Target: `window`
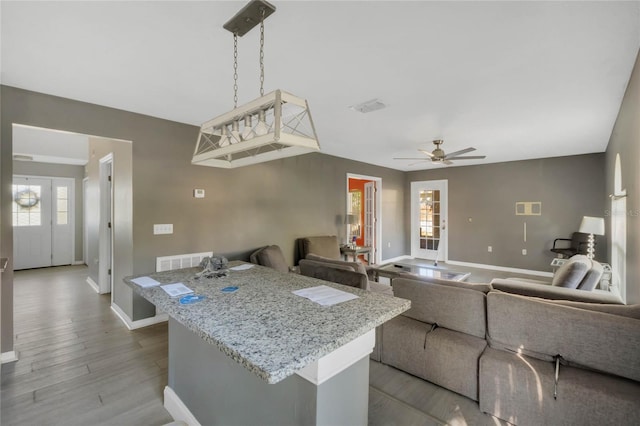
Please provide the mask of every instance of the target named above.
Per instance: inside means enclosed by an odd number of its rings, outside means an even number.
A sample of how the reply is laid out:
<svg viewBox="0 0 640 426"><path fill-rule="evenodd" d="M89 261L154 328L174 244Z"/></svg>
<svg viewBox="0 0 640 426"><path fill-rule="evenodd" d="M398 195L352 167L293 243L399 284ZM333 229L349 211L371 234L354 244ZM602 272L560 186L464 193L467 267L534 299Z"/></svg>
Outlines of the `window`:
<svg viewBox="0 0 640 426"><path fill-rule="evenodd" d="M42 219L41 201L42 189L40 185L12 185L12 192L13 198L12 205L13 227L34 226L40 226Z"/></svg>
<svg viewBox="0 0 640 426"><path fill-rule="evenodd" d="M64 186L57 186L56 189L56 225L68 225L68 212L69 205L68 194L68 187Z"/></svg>

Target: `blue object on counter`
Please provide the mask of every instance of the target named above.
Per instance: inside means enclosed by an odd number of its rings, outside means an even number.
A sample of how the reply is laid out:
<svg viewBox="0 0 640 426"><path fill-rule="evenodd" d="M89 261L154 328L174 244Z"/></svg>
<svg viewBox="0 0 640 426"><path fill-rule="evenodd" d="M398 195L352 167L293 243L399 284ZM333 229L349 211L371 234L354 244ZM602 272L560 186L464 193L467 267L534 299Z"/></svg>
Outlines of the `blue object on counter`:
<svg viewBox="0 0 640 426"><path fill-rule="evenodd" d="M193 304L203 300L207 297L203 295L197 295L191 294L183 297L178 300L182 304Z"/></svg>
<svg viewBox="0 0 640 426"><path fill-rule="evenodd" d="M224 293L232 293L238 290L238 287L236 286L230 286L223 288L220 290Z"/></svg>

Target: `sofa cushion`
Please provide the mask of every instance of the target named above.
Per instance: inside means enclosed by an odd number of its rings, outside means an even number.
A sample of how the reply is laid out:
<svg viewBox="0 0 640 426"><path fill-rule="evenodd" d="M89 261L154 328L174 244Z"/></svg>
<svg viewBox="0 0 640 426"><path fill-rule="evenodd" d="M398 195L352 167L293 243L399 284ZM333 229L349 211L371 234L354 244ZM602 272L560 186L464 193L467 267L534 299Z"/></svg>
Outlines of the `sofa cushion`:
<svg viewBox="0 0 640 426"><path fill-rule="evenodd" d="M478 400L478 361L487 344L485 339L438 327L426 335L425 350L425 361L424 379L465 396L476 401ZM402 350L400 347L395 350Z"/></svg>
<svg viewBox="0 0 640 426"><path fill-rule="evenodd" d="M256 250L252 253L250 255L249 259L251 263L259 265L258 254L264 249L269 246L265 246Z"/></svg>
<svg viewBox="0 0 640 426"><path fill-rule="evenodd" d="M425 356L426 352L425 345L425 336L431 331L432 325L400 315L393 318L382 325L382 338L381 359L383 363L400 369L408 373L421 378L425 378Z"/></svg>
<svg viewBox="0 0 640 426"><path fill-rule="evenodd" d="M492 291L487 296L487 330L489 345L494 348L507 350L527 355L550 362L556 355L560 355L567 363L582 366L635 380L640 382L640 358L637 352L640 345L640 320L606 313L565 306L533 298Z"/></svg>
<svg viewBox="0 0 640 426"><path fill-rule="evenodd" d="M367 271L363 263L357 262L351 262L345 261L338 259L334 259L321 256L313 253L308 253L305 259L337 265L348 266L352 267L354 271L360 272L367 275Z"/></svg>
<svg viewBox="0 0 640 426"><path fill-rule="evenodd" d="M434 324L453 330L472 335L484 339L486 332L485 320L486 316L486 296L483 292L473 290L409 279L398 278L393 280L393 291L395 296L411 300L411 308L402 315L427 323Z"/></svg>
<svg viewBox="0 0 640 426"><path fill-rule="evenodd" d="M299 262L301 274L323 280L358 288L365 290L368 290L368 281L367 276L355 271L350 266L336 265L332 265L325 263L304 259Z"/></svg>
<svg viewBox="0 0 640 426"><path fill-rule="evenodd" d="M640 320L640 304L630 305L608 304L601 304L578 302L558 300L544 300L551 303L583 309L595 311L632 318Z"/></svg>
<svg viewBox="0 0 640 426"><path fill-rule="evenodd" d="M491 283L492 289L515 294L523 295L555 300L564 300L580 302L614 304L622 304L621 300L612 294L608 293L580 291L580 290L559 287L555 287L545 284L539 284L501 279L494 279Z"/></svg>
<svg viewBox="0 0 640 426"><path fill-rule="evenodd" d="M258 264L269 267L284 273L288 273L289 269L282 252L279 246L275 245L271 245L264 248L257 253Z"/></svg>
<svg viewBox="0 0 640 426"><path fill-rule="evenodd" d="M602 277L604 270L603 266L598 262L592 259L592 266L587 273L579 285L577 289L588 291L592 291L597 285L600 281Z"/></svg>
<svg viewBox="0 0 640 426"><path fill-rule="evenodd" d="M336 236L318 236L314 237L307 237L302 239L303 251L302 256L304 257L311 253L327 258L340 259L341 255L338 240Z"/></svg>
<svg viewBox="0 0 640 426"><path fill-rule="evenodd" d="M592 262L585 255L576 255L558 269L554 275L551 285L566 288L577 288L592 266Z"/></svg>
<svg viewBox="0 0 640 426"><path fill-rule="evenodd" d="M554 399L555 375L554 364L528 357L524 355L486 348L480 359L479 372L479 404L481 411L485 412L514 424L547 425L625 425L640 424L640 384L632 381L592 371L565 366L560 366L556 400Z"/></svg>

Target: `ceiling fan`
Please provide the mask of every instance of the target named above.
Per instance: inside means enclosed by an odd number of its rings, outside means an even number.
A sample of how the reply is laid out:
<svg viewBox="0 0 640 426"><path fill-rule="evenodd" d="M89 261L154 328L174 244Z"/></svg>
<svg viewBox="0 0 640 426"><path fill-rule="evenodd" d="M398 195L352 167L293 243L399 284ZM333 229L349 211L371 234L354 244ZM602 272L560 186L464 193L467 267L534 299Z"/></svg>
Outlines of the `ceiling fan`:
<svg viewBox="0 0 640 426"><path fill-rule="evenodd" d="M433 163L441 163L447 165L453 164L453 160L462 160L483 159L487 156L462 156L460 155L477 150L472 147L446 154L440 147L444 142L443 140L440 139L432 141L437 147L431 152L421 149L417 149L428 157L424 158L408 157L393 158L397 160L421 160L417 162L430 161ZM417 164L416 162L409 165Z"/></svg>

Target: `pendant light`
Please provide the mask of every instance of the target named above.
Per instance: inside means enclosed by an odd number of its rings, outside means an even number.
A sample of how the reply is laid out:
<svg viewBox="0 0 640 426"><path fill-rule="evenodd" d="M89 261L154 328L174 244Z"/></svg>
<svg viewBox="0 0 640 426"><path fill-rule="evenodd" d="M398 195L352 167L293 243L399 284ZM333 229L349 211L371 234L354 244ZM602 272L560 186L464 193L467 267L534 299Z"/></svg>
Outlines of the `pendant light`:
<svg viewBox="0 0 640 426"><path fill-rule="evenodd" d="M275 7L264 0L253 0L222 27L233 33L234 41L234 109L204 123L201 127L191 164L215 167L232 168L298 155L320 150L314 126L307 101L279 89L264 95L264 19L275 12ZM237 38L242 36L260 23L260 97L241 106L237 107Z"/></svg>

